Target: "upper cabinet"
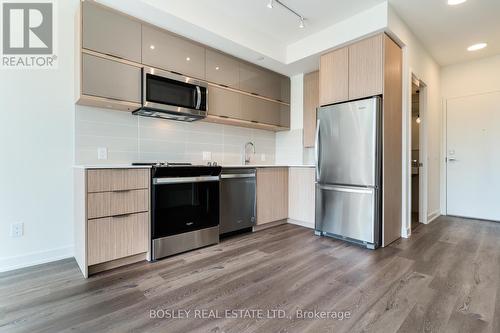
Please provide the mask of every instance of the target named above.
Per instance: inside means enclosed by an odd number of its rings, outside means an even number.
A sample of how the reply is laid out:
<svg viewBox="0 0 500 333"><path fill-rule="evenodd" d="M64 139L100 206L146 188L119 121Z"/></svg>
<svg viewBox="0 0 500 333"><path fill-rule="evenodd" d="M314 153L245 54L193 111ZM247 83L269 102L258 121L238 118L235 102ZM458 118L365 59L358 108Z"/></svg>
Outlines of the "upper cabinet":
<svg viewBox="0 0 500 333"><path fill-rule="evenodd" d="M375 36L361 41L349 46L349 99L352 100L360 98L383 94L384 72L384 59L383 55L384 41L384 34L379 34Z"/></svg>
<svg viewBox="0 0 500 333"><path fill-rule="evenodd" d="M142 30L142 63L154 67L176 72L188 76L201 79L205 79L205 48L195 43L174 35L162 30L144 24Z"/></svg>
<svg viewBox="0 0 500 333"><path fill-rule="evenodd" d="M343 48L328 53L321 56L320 65L320 104L321 106L383 94L384 70L384 34L377 35L360 41Z"/></svg>
<svg viewBox="0 0 500 333"><path fill-rule="evenodd" d="M348 48L343 48L321 56L320 61L320 72L319 76L320 84L320 105L326 105L349 100L348 91L349 87L348 68L348 63L349 59L348 54Z"/></svg>
<svg viewBox="0 0 500 333"><path fill-rule="evenodd" d="M82 28L82 47L94 51L140 63L141 61L141 24L140 22L102 6L93 3L89 1L82 2L82 17L83 21Z"/></svg>
<svg viewBox="0 0 500 333"><path fill-rule="evenodd" d="M316 116L316 110L319 105L319 72L315 71L304 75L303 90L303 137L303 146L307 148L315 146Z"/></svg>
<svg viewBox="0 0 500 333"><path fill-rule="evenodd" d="M213 50L207 49L206 52L206 80L220 85L233 88L238 89L240 85L239 61L229 56Z"/></svg>
<svg viewBox="0 0 500 333"><path fill-rule="evenodd" d="M240 90L264 97L289 103L290 99L290 82L289 78L254 65L242 62L240 65Z"/></svg>

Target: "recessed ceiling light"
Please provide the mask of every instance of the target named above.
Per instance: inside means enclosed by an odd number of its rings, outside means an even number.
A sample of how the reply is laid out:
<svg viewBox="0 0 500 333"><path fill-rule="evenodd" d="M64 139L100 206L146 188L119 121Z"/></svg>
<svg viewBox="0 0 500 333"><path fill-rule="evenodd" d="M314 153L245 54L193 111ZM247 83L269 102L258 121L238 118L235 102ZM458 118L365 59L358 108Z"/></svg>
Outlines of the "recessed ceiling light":
<svg viewBox="0 0 500 333"><path fill-rule="evenodd" d="M467 48L468 51L475 51L480 50L486 47L487 47L487 43L480 43L472 45Z"/></svg>
<svg viewBox="0 0 500 333"><path fill-rule="evenodd" d="M269 0L269 4L268 2L267 6L270 10L271 9L273 8L273 0Z"/></svg>
<svg viewBox="0 0 500 333"><path fill-rule="evenodd" d="M451 5L452 6L461 4L467 1L468 0L448 0L448 5Z"/></svg>

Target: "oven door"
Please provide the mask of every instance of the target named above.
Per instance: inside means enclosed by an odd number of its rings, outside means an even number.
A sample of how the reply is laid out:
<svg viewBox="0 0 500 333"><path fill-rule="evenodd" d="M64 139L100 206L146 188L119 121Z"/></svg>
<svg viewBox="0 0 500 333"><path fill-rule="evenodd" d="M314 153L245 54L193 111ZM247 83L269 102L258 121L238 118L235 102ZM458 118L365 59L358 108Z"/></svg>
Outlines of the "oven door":
<svg viewBox="0 0 500 333"><path fill-rule="evenodd" d="M156 239L217 226L219 225L219 176L209 177L177 178L163 178L153 179L152 202L152 239Z"/></svg>
<svg viewBox="0 0 500 333"><path fill-rule="evenodd" d="M167 111L188 115L201 116L206 116L207 108L208 91L207 84L203 82L173 73L150 68L143 68L143 108Z"/></svg>

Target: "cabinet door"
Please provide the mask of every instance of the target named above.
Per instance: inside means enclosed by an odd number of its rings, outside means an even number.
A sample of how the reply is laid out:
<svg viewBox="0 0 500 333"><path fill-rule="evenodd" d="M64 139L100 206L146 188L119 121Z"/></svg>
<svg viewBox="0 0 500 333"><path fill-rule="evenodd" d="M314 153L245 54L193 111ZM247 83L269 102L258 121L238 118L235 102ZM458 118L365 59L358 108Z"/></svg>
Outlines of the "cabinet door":
<svg viewBox="0 0 500 333"><path fill-rule="evenodd" d="M134 214L112 217L101 219L88 220L88 246L87 251L88 261L88 265L92 265L118 259L137 254L143 253L148 251L148 235L149 213Z"/></svg>
<svg viewBox="0 0 500 333"><path fill-rule="evenodd" d="M141 69L137 67L132 66L106 59L87 54L83 54L82 81L82 94L138 103L141 103Z"/></svg>
<svg viewBox="0 0 500 333"><path fill-rule="evenodd" d="M250 64L244 63L240 63L240 89L247 92L260 95L265 96L265 88L263 87L265 84L265 74L263 70L256 66Z"/></svg>
<svg viewBox="0 0 500 333"><path fill-rule="evenodd" d="M280 107L280 126L286 128L290 128L290 106L281 104Z"/></svg>
<svg viewBox="0 0 500 333"><path fill-rule="evenodd" d="M289 218L295 220L308 223L312 227L314 226L315 218L315 168L289 168Z"/></svg>
<svg viewBox="0 0 500 333"><path fill-rule="evenodd" d="M239 62L235 59L231 57L215 51L207 49L206 52L206 80L215 83L234 88L239 88Z"/></svg>
<svg viewBox="0 0 500 333"><path fill-rule="evenodd" d="M203 79L205 78L205 48L199 45L182 38L147 25L143 25L142 32L142 48L143 64L163 69L180 73L187 76Z"/></svg>
<svg viewBox="0 0 500 333"><path fill-rule="evenodd" d="M383 42L383 34L375 36L349 46L349 100L379 95L383 93Z"/></svg>
<svg viewBox="0 0 500 333"><path fill-rule="evenodd" d="M259 168L257 171L257 223L258 225L281 220L288 218L288 168Z"/></svg>
<svg viewBox="0 0 500 333"><path fill-rule="evenodd" d="M304 75L304 84L303 91L304 97L303 128L303 147L314 147L315 143L316 119L316 110L319 105L319 72L317 71Z"/></svg>
<svg viewBox="0 0 500 333"><path fill-rule="evenodd" d="M83 48L141 63L141 23L90 1L84 1L82 4L82 17L83 23L82 42Z"/></svg>
<svg viewBox="0 0 500 333"><path fill-rule="evenodd" d="M240 98L240 94L236 92L222 88L211 86L209 88L209 103L208 114L211 115L226 117L236 119L245 119L243 112L241 111Z"/></svg>
<svg viewBox="0 0 500 333"><path fill-rule="evenodd" d="M343 48L338 50L337 50L321 56L320 61L319 85L320 89L320 105L322 106L349 100L349 85L348 48Z"/></svg>
<svg viewBox="0 0 500 333"><path fill-rule="evenodd" d="M290 103L290 91L291 85L290 78L285 76L282 76L281 79L280 84L281 82L281 95L279 99L284 102L286 103Z"/></svg>
<svg viewBox="0 0 500 333"><path fill-rule="evenodd" d="M281 125L281 104L260 98L242 94L241 97L241 111L245 120L257 122L265 124L269 124L279 126Z"/></svg>

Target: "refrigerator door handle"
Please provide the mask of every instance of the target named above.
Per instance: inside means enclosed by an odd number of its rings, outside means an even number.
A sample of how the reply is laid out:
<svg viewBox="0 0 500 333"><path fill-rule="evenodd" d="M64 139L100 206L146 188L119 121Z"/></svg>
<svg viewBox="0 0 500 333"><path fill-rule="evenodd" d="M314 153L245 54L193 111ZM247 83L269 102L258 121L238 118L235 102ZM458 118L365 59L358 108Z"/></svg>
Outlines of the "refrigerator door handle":
<svg viewBox="0 0 500 333"><path fill-rule="evenodd" d="M318 181L320 177L319 162L319 143L320 145L319 139L320 123L320 119L318 119L317 122L316 126L315 141L315 158L316 174L316 178Z"/></svg>
<svg viewBox="0 0 500 333"><path fill-rule="evenodd" d="M338 186L320 185L318 185L319 189L334 191L341 192L353 193L366 194L370 194L374 193L374 189L372 188L350 188Z"/></svg>

